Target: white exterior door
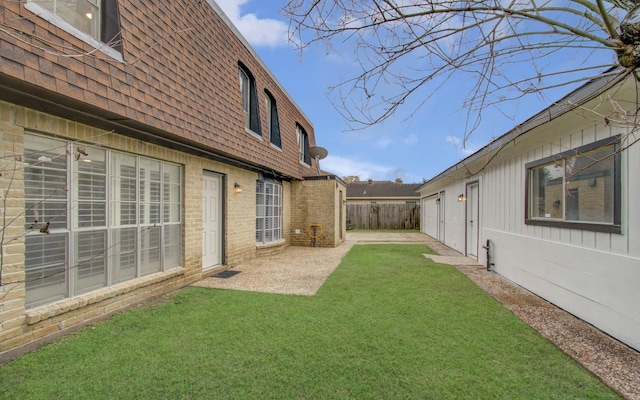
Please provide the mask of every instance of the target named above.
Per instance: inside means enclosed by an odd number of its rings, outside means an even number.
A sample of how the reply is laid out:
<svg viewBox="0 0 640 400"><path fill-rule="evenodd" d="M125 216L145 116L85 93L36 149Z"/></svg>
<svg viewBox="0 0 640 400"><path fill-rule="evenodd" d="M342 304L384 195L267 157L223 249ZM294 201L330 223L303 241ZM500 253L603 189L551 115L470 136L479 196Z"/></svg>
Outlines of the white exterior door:
<svg viewBox="0 0 640 400"><path fill-rule="evenodd" d="M479 196L478 183L474 183L467 186L466 219L466 251L467 255L477 258L478 252L478 240L479 218Z"/></svg>
<svg viewBox="0 0 640 400"><path fill-rule="evenodd" d="M422 224L423 228L422 232L434 238L437 238L438 226L438 205L437 196L433 196L431 197L422 199L422 214L423 212L422 220Z"/></svg>
<svg viewBox="0 0 640 400"><path fill-rule="evenodd" d="M203 174L203 210L202 233L203 240L202 247L202 265L203 271L221 264L222 260L222 240L221 236L222 226L222 201L221 190L222 176L211 174Z"/></svg>
<svg viewBox="0 0 640 400"><path fill-rule="evenodd" d="M438 203L437 201L438 207L438 223L437 240L445 244L445 193L443 190L439 195Z"/></svg>

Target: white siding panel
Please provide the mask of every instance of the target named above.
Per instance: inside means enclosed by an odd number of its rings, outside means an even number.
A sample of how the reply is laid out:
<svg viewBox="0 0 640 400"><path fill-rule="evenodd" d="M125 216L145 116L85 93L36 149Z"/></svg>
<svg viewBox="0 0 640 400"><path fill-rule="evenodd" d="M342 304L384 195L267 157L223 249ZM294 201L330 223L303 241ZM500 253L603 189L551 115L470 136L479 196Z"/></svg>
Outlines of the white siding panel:
<svg viewBox="0 0 640 400"><path fill-rule="evenodd" d="M559 241L567 244L571 242L571 231L570 229L562 228L557 229L557 230L559 234Z"/></svg>
<svg viewBox="0 0 640 400"><path fill-rule="evenodd" d="M626 226L626 231L627 235L625 244L622 237L616 238L616 248L622 248L624 243L627 247L628 254L633 257L640 257L640 157L640 142L636 142L633 146L628 149L625 159L626 161L626 177L623 181L623 194L626 192L626 203L627 207L624 207L625 203L625 196L623 195L623 210L628 212L625 219L625 214L623 211L623 222ZM628 144L640 138L640 132L633 135L629 135ZM625 167L625 162L622 166ZM625 231L623 226L623 232Z"/></svg>
<svg viewBox="0 0 640 400"><path fill-rule="evenodd" d="M595 232L591 231L582 231L582 246L586 248L589 248L594 249L596 245L595 242Z"/></svg>
<svg viewBox="0 0 640 400"><path fill-rule="evenodd" d="M635 348L640 350L640 308L640 291L636 289L640 278L640 259L566 245L549 241L539 240L488 229L485 233L494 243L494 259L496 271L509 279L581 318Z"/></svg>
<svg viewBox="0 0 640 400"><path fill-rule="evenodd" d="M611 234L607 233L599 232L595 232L595 249L602 251L605 251L610 252L611 250Z"/></svg>
<svg viewBox="0 0 640 400"><path fill-rule="evenodd" d="M575 246L581 246L582 244L582 235L583 231L581 230L571 229L570 232L570 244L574 245Z"/></svg>

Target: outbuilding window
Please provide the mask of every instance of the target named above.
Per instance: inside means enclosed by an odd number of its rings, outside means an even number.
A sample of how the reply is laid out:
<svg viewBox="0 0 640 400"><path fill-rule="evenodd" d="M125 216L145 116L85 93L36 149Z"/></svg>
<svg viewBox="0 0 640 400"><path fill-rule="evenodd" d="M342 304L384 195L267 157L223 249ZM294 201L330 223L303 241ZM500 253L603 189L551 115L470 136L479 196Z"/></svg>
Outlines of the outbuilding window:
<svg viewBox="0 0 640 400"><path fill-rule="evenodd" d="M527 224L534 225L554 226L577 229L620 233L621 198L620 193L620 159L619 148L620 136L609 138L566 152L527 164Z"/></svg>

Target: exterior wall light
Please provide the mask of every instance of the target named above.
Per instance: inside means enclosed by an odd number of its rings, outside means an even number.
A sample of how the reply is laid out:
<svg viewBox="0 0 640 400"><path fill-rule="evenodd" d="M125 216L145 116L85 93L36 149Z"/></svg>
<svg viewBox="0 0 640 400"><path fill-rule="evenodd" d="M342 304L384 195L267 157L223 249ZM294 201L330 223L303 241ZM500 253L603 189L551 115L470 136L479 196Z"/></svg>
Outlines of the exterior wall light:
<svg viewBox="0 0 640 400"><path fill-rule="evenodd" d="M233 193L238 194L238 193L242 193L242 189L241 185L236 182L237 183L234 183Z"/></svg>
<svg viewBox="0 0 640 400"><path fill-rule="evenodd" d="M465 196L463 195L465 194L460 194L458 197L458 202L463 202L467 200Z"/></svg>

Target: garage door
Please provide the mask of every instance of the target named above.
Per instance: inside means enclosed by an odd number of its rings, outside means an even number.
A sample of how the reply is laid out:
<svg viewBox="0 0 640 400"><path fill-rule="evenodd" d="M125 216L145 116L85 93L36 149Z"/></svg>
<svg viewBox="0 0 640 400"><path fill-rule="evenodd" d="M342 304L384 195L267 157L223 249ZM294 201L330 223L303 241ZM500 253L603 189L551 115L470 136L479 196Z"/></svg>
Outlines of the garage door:
<svg viewBox="0 0 640 400"><path fill-rule="evenodd" d="M431 196L433 197L423 198L422 201L422 206L423 214L421 230L424 233L434 238L437 238L438 221L438 217L437 196Z"/></svg>

